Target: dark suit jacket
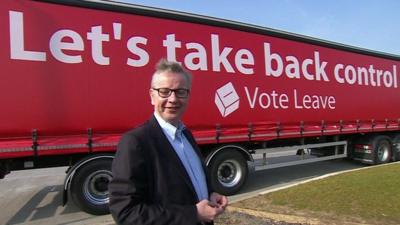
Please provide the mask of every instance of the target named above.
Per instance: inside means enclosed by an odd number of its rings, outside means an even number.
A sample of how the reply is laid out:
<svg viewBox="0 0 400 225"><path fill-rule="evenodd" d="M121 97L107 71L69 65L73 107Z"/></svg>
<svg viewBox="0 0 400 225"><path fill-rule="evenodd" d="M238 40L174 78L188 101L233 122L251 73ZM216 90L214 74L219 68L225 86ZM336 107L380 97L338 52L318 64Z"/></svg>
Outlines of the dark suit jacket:
<svg viewBox="0 0 400 225"><path fill-rule="evenodd" d="M186 171L178 156L175 152L154 116L151 119L141 126L130 131L124 134L121 139L118 148L112 167L113 178L109 184L110 202L110 210L113 217L118 224L137 225L145 224L170 225L192 225L200 224L197 217L196 203L198 202L196 192ZM190 132L183 132L199 156L201 157L199 149L193 137Z"/></svg>

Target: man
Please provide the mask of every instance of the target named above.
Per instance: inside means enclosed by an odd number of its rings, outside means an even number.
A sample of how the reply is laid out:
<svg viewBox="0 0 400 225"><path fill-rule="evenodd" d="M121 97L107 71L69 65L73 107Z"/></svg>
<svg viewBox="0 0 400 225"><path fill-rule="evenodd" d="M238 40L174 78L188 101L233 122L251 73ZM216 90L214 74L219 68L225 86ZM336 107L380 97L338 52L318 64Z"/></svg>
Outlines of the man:
<svg viewBox="0 0 400 225"><path fill-rule="evenodd" d="M113 178L109 185L110 201L110 210L117 224L128 224L132 225L151 224L182 225L211 224L214 219L223 212L228 203L226 197L211 191L207 183L205 167L200 155L200 151L192 135L180 121L188 103L191 86L191 74L186 71L178 63L161 60L157 66L151 82L151 87L149 91L151 99L151 103L154 107L154 115L149 121L123 135L119 144L117 152L112 166Z"/></svg>

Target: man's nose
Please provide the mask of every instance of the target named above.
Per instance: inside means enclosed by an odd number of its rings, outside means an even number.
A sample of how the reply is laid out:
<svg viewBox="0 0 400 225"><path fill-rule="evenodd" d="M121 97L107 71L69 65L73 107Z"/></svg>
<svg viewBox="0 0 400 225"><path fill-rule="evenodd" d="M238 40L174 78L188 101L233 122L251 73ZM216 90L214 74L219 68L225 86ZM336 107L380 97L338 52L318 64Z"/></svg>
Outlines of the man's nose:
<svg viewBox="0 0 400 225"><path fill-rule="evenodd" d="M172 91L171 95L168 97L168 101L171 102L176 102L178 98L177 97L175 91Z"/></svg>

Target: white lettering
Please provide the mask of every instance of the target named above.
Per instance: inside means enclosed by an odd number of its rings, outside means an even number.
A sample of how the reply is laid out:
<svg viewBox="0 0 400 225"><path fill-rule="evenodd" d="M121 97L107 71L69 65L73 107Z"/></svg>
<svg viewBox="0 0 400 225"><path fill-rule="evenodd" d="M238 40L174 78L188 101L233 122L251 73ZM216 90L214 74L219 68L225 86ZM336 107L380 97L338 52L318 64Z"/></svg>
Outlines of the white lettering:
<svg viewBox="0 0 400 225"><path fill-rule="evenodd" d="M276 53L271 54L270 44L268 43L264 43L265 64L265 71L267 76L271 76L277 77L281 76L283 69L283 63L281 57ZM273 60L276 64L276 68L275 71L272 67L272 64Z"/></svg>
<svg viewBox="0 0 400 225"><path fill-rule="evenodd" d="M327 62L323 61L322 64L320 63L319 52L317 51L314 52L315 66L315 70L316 80L321 80L321 76L324 81L329 81L329 80L325 71L325 68L327 64Z"/></svg>
<svg viewBox="0 0 400 225"><path fill-rule="evenodd" d="M24 33L23 14L22 12L10 11L9 10L10 40L10 58L19 60L42 61L46 61L46 53L44 52L26 51L24 45Z"/></svg>
<svg viewBox="0 0 400 225"><path fill-rule="evenodd" d="M377 86L381 86L380 81L381 81L381 77L383 73L383 71L381 70L376 70L377 82Z"/></svg>
<svg viewBox="0 0 400 225"><path fill-rule="evenodd" d="M374 79L375 70L373 66L374 65L370 65L369 69L368 70L369 74L370 72L370 81L372 86L376 86L377 85L375 80Z"/></svg>
<svg viewBox="0 0 400 225"><path fill-rule="evenodd" d="M394 87L397 88L398 87L397 78L397 68L394 64L393 69L393 74L392 72L394 82L392 83L394 83Z"/></svg>
<svg viewBox="0 0 400 225"><path fill-rule="evenodd" d="M193 49L197 51L195 51L190 53L185 56L184 61L187 68L191 70L198 70L207 71L208 67L207 66L207 57L206 50L204 46L198 43L190 43L186 44L186 49ZM197 59L198 63L194 63Z"/></svg>
<svg viewBox="0 0 400 225"><path fill-rule="evenodd" d="M343 64L337 64L334 69L334 74L336 81L340 83L344 83L345 82L343 78L342 79L339 73L340 70L343 70L344 66Z"/></svg>
<svg viewBox="0 0 400 225"><path fill-rule="evenodd" d="M220 53L219 42L219 36L214 34L211 35L212 54L213 70L216 71L221 71L220 66L220 64L222 64L227 72L231 73L235 72L227 59L227 57L233 49L229 47L224 47L222 51Z"/></svg>
<svg viewBox="0 0 400 225"><path fill-rule="evenodd" d="M358 84L361 85L363 84L363 78L365 81L365 85L368 85L369 81L368 80L368 72L366 68L364 67L359 67L357 68L358 80Z"/></svg>
<svg viewBox="0 0 400 225"><path fill-rule="evenodd" d="M286 60L288 63L288 64L285 69L286 75L290 78L295 78L299 79L300 77L299 66L299 62L296 57L292 56L288 56L287 55Z"/></svg>
<svg viewBox="0 0 400 225"><path fill-rule="evenodd" d="M246 74L253 74L254 72L253 68L247 68L243 66L245 65L249 65L254 66L254 57L250 51L246 49L241 49L236 53L235 58L235 64L237 68L241 73Z"/></svg>
<svg viewBox="0 0 400 225"><path fill-rule="evenodd" d="M166 40L163 40L163 46L167 48L167 60L170 61L178 62L176 58L176 50L177 48L181 48L181 42L175 40L175 34L170 34L165 37L167 37Z"/></svg>
<svg viewBox="0 0 400 225"><path fill-rule="evenodd" d="M109 42L109 35L107 34L103 34L102 31L102 26L96 26L91 28L91 32L87 32L87 40L91 40L92 46L92 57L94 61L95 62L100 65L109 65L110 61L109 57L105 57L103 54L103 41Z"/></svg>
<svg viewBox="0 0 400 225"><path fill-rule="evenodd" d="M81 63L82 59L81 55L68 55L63 52L63 50L73 50L80 51L84 50L84 46L83 41L81 37L77 32L70 30L61 30L56 32L51 36L49 45L50 49L51 52L55 59L64 63L68 63L72 64L77 63ZM62 42L65 37L72 39L72 42Z"/></svg>
<svg viewBox="0 0 400 225"><path fill-rule="evenodd" d="M287 94L281 94L279 98L279 103L281 108L286 109L290 108L289 107L288 102L289 104L289 98Z"/></svg>
<svg viewBox="0 0 400 225"><path fill-rule="evenodd" d="M131 37L128 41L127 43L127 47L131 53L136 54L134 55L138 56L138 59L134 59L130 58L127 59L127 65L135 67L141 67L147 65L149 61L149 54L143 49L139 47L138 48L138 44L146 45L147 43L147 39L143 37Z"/></svg>
<svg viewBox="0 0 400 225"><path fill-rule="evenodd" d="M266 92L261 92L259 95L258 92L259 88L257 87L255 88L254 93L251 98L251 95L248 89L248 87L243 87L245 88L246 96L250 106L251 109L255 108L257 100L258 98L258 105L263 109L267 109L271 107L271 106L275 109L285 109L289 108L289 97L285 94L280 94L273 90L270 94Z"/></svg>
<svg viewBox="0 0 400 225"><path fill-rule="evenodd" d="M393 66L393 71L375 69L373 65L369 65L368 69L365 67L355 67L352 65L348 65L344 66L343 64L337 64L334 69L334 75L337 82L342 84L346 83L352 85L356 84L360 85L364 85L368 86L369 84L375 87L379 87L383 85L388 88L397 88L397 81L396 66ZM341 73L342 70L345 73Z"/></svg>
<svg viewBox="0 0 400 225"><path fill-rule="evenodd" d="M296 89L293 90L293 95L296 109L335 109L336 105L336 100L334 96L327 96L313 95L309 95L305 94L302 98L300 96L301 101L298 101L298 94Z"/></svg>
<svg viewBox="0 0 400 225"><path fill-rule="evenodd" d="M247 87L245 87L245 90L248 101L250 105L250 109L251 108L253 109L255 105L255 103L258 91L258 87L255 88L255 91L253 97L254 95L253 99L250 98L250 94Z"/></svg>
<svg viewBox="0 0 400 225"><path fill-rule="evenodd" d="M307 70L308 65L310 65L314 62L310 59L305 59L302 64L302 72L304 76L307 80L314 80L314 75L313 75L309 73L308 72L308 68Z"/></svg>
<svg viewBox="0 0 400 225"><path fill-rule="evenodd" d="M347 83L352 84L356 83L357 76L356 75L356 71L354 67L350 65L347 65L345 68L345 78Z"/></svg>
<svg viewBox="0 0 400 225"><path fill-rule="evenodd" d="M393 79L392 75L389 71L385 71L383 75L384 75L384 81L383 79L385 87L392 87L393 85Z"/></svg>
<svg viewBox="0 0 400 225"><path fill-rule="evenodd" d="M296 110L297 109L302 109L303 107L302 106L298 104L297 95L297 91L295 88L293 91L293 96Z"/></svg>

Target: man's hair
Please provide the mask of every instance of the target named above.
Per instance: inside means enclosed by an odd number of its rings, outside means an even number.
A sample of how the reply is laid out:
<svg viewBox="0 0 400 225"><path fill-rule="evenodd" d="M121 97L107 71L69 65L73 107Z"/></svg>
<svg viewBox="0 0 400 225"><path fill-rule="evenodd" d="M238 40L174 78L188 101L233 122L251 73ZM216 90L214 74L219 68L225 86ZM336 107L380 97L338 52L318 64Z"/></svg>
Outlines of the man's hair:
<svg viewBox="0 0 400 225"><path fill-rule="evenodd" d="M164 72L169 72L181 74L183 75L187 82L189 90L191 88L192 76L193 75L189 72L178 63L177 62L167 61L166 59L162 59L157 63L156 68L156 70L152 77L151 83L151 87L154 87L155 77L160 74Z"/></svg>

